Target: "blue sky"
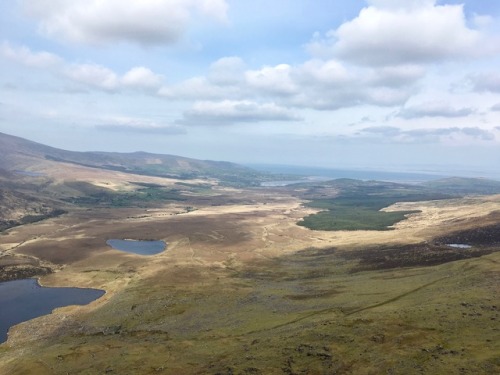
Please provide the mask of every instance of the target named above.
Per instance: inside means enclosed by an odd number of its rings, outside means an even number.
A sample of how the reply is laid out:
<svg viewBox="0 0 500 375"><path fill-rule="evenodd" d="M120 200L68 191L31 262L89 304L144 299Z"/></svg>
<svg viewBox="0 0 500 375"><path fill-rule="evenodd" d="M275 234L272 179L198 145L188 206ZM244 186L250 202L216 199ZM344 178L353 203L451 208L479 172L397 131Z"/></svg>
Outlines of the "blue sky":
<svg viewBox="0 0 500 375"><path fill-rule="evenodd" d="M62 148L74 150L145 151L236 162L310 165L319 167L431 171L500 176L500 101L500 3L495 1L373 0L277 0L272 2L259 0L9 0L0 3L0 131Z"/></svg>

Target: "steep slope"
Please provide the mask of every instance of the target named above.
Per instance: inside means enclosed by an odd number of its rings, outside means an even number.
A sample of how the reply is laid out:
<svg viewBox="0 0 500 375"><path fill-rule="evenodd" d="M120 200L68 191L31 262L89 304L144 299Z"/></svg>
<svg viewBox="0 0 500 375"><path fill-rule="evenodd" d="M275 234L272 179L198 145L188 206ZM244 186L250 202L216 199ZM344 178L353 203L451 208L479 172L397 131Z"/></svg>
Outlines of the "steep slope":
<svg viewBox="0 0 500 375"><path fill-rule="evenodd" d="M150 199L162 200L181 199L178 187L172 186L168 188L156 186L154 178L173 178L169 185L173 181L195 179L209 179L214 183L234 186L257 185L267 176L248 168L227 162L205 161L170 155L149 154L145 152L125 153L93 152L78 152L62 150L10 135L0 133L0 230L58 215L68 209L68 205L92 202L107 205L122 205L124 201L132 205L138 202L143 205ZM151 183L143 186L135 185L129 181L139 181L138 175L156 177L143 177ZM113 181L119 188L112 189ZM189 183L181 188L189 189Z"/></svg>
<svg viewBox="0 0 500 375"><path fill-rule="evenodd" d="M28 176L23 176L0 168L0 231L15 226L41 220L50 217L57 216L65 212L62 208L62 204L41 191L41 190L46 183L46 179L39 179Z"/></svg>
<svg viewBox="0 0 500 375"><path fill-rule="evenodd" d="M47 146L21 138L0 133L0 168L11 171L19 170L26 171L35 171L39 168L46 165L48 161L70 163L84 166L152 176L172 177L184 179L197 178L214 178L233 185L257 185L266 175L243 166L228 162L201 160L172 155L154 154L143 152L125 153L103 152L77 152L63 150Z"/></svg>

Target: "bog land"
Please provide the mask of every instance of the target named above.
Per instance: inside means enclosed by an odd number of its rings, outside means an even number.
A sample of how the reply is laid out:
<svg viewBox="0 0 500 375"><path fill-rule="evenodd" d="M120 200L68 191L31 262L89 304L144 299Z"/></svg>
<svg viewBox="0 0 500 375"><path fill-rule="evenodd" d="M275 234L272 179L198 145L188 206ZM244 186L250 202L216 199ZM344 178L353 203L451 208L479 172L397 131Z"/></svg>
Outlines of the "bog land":
<svg viewBox="0 0 500 375"><path fill-rule="evenodd" d="M115 154L103 168L87 155L85 161L61 152L50 158L33 155L28 159L9 158L11 170L29 170L39 175L10 174L4 159L2 189L6 225L0 236L0 273L3 281L36 276L44 286L93 288L107 291L105 295L85 306L68 306L11 327L7 341L0 345L0 373L10 374L320 374L441 373L488 374L500 372L500 192L495 182L463 179L416 185L346 179L262 188L259 183L273 178L234 167L226 174L220 164L214 175L193 167L188 176L172 169L167 173L156 164L153 175L143 174L137 157L128 171ZM154 240L168 243L168 250L146 257L113 249L105 243L110 239ZM26 223L22 217L37 214L44 216Z"/></svg>

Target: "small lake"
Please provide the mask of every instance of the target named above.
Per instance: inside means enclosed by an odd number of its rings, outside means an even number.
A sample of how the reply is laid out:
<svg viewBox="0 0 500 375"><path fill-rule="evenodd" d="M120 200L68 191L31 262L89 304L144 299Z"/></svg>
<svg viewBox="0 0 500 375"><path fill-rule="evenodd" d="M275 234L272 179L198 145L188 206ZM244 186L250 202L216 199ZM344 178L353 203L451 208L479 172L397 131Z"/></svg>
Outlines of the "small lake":
<svg viewBox="0 0 500 375"><path fill-rule="evenodd" d="M157 254L164 251L167 245L164 241L153 241L135 240L127 239L123 240L117 239L111 239L106 241L106 244L110 246L114 249L131 253L142 255L152 255Z"/></svg>
<svg viewBox="0 0 500 375"><path fill-rule="evenodd" d="M464 249L468 249L472 247L471 245L465 244L447 244L447 246L454 248Z"/></svg>
<svg viewBox="0 0 500 375"><path fill-rule="evenodd" d="M10 327L25 321L44 315L49 314L56 308L71 305L85 305L103 296L105 292L103 290L83 288L57 287L41 287L36 279L23 279L19 280L0 282L0 344L7 340L7 333Z"/></svg>

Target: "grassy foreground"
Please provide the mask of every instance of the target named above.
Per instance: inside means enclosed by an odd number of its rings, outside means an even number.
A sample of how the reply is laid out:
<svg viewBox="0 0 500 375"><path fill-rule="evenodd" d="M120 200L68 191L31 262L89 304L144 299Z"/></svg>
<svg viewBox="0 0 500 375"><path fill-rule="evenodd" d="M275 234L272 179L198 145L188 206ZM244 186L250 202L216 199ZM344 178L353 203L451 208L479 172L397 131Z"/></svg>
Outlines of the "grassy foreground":
<svg viewBox="0 0 500 375"><path fill-rule="evenodd" d="M0 374L382 374L490 374L500 372L499 308L500 264L500 196L397 205L393 209L405 212L420 211L391 231L319 232L297 227L296 222L312 211L301 205L306 200L329 204L345 203L345 212L359 203L358 212L373 211L410 195L408 190L400 191L397 197L387 195L405 187L389 185L383 196L380 184L351 186L358 196L337 195L338 186L329 183L320 188L297 187L290 190L238 189L153 179L138 184L134 177L106 172L106 178L94 174L89 184L56 185L72 198L95 198L97 202L76 201L80 205L64 216L10 230L3 235L2 246L10 257L44 260L35 266L51 266L56 272L41 278L45 284L103 288L109 293L88 306L60 308L51 314L12 327L8 341L0 346ZM104 245L108 238L158 238L170 243L167 251L151 258L115 252ZM448 243L467 243L473 245L470 249L449 248Z"/></svg>
<svg viewBox="0 0 500 375"><path fill-rule="evenodd" d="M144 279L137 279L97 310L65 319L46 337L16 348L0 347L0 374L158 374L422 374L491 374L500 372L500 304L498 290L500 283L500 253L430 267L396 268L355 272L359 260L346 258L344 252L333 249L308 249L292 255L227 268L194 266L166 266L164 271ZM44 324L43 317L23 325L22 329L28 330Z"/></svg>

